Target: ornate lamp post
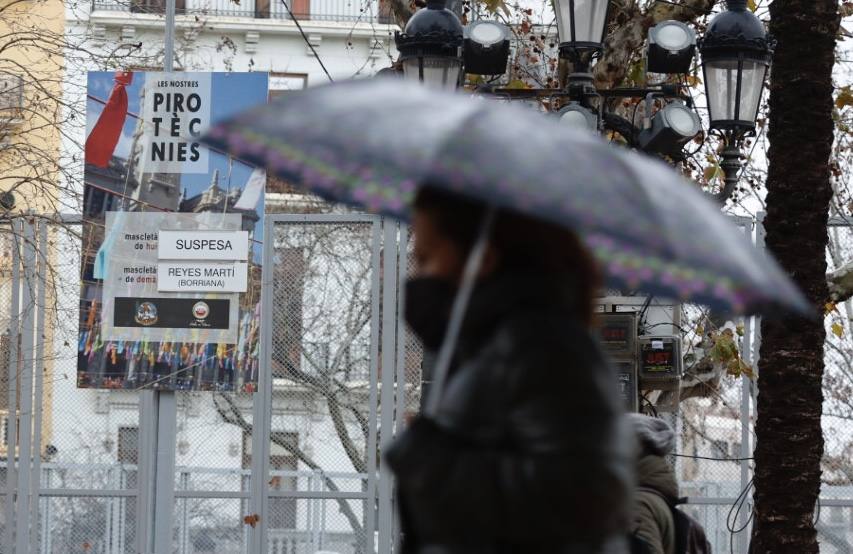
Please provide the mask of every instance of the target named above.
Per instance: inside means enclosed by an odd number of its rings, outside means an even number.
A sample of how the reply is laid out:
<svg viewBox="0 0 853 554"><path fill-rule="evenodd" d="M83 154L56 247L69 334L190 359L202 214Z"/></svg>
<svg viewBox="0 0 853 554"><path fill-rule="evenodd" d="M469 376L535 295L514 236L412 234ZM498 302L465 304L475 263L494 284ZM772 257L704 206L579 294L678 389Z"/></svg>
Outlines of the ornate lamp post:
<svg viewBox="0 0 853 554"><path fill-rule="evenodd" d="M774 45L772 39L768 37L761 21L747 7L747 0L727 0L728 10L718 15L710 22L705 36L701 39L700 48L710 119L710 128L721 135L726 145L721 155L722 159L721 166L725 174L725 196L736 185L741 164L740 148L744 137L754 133L756 120L766 75L769 68Z"/></svg>
<svg viewBox="0 0 853 554"><path fill-rule="evenodd" d="M549 99L560 120L571 126L593 130L607 129L620 133L629 145L643 151L679 160L684 158L684 146L701 131L700 121L683 86L678 84L628 88L596 89L590 70L592 62L603 51L611 0L554 0L559 40L559 56L572 64L574 70L562 88L514 89L479 87L477 92L521 99ZM693 30L679 21L664 21L649 30L647 70L656 73L682 74L690 70L698 42L702 59L711 130L719 134L726 143L721 155L721 167L725 173L724 187L718 197L725 199L737 184L743 139L754 131L764 83L772 55L773 45L760 20L747 8L747 0L727 0L727 10L713 18L704 37L698 41ZM499 23L475 20L464 29L457 16L445 7L445 0L428 0L428 4L411 18L404 31L395 35L405 78L420 81L427 85L450 89L462 85L464 73L499 75L505 73L509 50L509 31ZM631 98L646 101L647 113L651 112L655 98L664 102L643 128L608 109L608 99Z"/></svg>

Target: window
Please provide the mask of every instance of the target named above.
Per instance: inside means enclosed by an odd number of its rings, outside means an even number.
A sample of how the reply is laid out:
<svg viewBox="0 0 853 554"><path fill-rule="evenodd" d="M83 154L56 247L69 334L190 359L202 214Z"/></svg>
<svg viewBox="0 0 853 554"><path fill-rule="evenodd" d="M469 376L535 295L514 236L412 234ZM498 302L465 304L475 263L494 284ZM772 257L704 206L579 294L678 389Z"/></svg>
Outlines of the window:
<svg viewBox="0 0 853 554"><path fill-rule="evenodd" d="M390 0L379 0L378 8L378 22L381 24L392 24L395 22Z"/></svg>
<svg viewBox="0 0 853 554"><path fill-rule="evenodd" d="M279 308L273 313L273 327L276 331L273 338L272 349L273 363L272 370L274 378L286 378L294 372L301 369L303 341L303 296L305 275L307 268L303 248L281 248L275 271L274 301Z"/></svg>
<svg viewBox="0 0 853 554"><path fill-rule="evenodd" d="M292 91L301 90L307 87L308 74L294 73L283 73L271 72L269 76L269 99L272 100L282 95Z"/></svg>
<svg viewBox="0 0 853 554"><path fill-rule="evenodd" d="M23 80L20 76L7 73L0 73L0 111L5 116L17 116L23 107L24 97L24 85Z"/></svg>
<svg viewBox="0 0 853 554"><path fill-rule="evenodd" d="M122 464L127 464L136 465L138 461L139 431L137 427L119 427L118 434L118 446L117 450L118 462Z"/></svg>
<svg viewBox="0 0 853 554"><path fill-rule="evenodd" d="M165 10L165 0L131 0L130 8L132 13L149 13L162 14ZM176 0L176 13L179 14L185 13L185 0Z"/></svg>
<svg viewBox="0 0 853 554"><path fill-rule="evenodd" d="M727 441L723 440L713 440L712 443L712 449L711 453L712 457L724 458L728 457L729 453L729 446Z"/></svg>

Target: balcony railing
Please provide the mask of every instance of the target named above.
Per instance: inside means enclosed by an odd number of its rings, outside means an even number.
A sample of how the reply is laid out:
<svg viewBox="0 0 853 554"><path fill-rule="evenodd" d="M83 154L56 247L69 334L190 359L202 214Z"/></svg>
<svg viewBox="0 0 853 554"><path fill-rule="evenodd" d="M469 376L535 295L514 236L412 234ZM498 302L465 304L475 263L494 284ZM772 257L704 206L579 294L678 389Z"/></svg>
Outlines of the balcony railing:
<svg viewBox="0 0 853 554"><path fill-rule="evenodd" d="M393 23L388 0L286 0L295 19L312 21L340 21L388 24ZM176 10L178 14L219 17L232 17L283 20L291 19L283 0L242 0L238 3L232 0L176 0ZM166 0L93 0L93 10L134 13L163 14Z"/></svg>

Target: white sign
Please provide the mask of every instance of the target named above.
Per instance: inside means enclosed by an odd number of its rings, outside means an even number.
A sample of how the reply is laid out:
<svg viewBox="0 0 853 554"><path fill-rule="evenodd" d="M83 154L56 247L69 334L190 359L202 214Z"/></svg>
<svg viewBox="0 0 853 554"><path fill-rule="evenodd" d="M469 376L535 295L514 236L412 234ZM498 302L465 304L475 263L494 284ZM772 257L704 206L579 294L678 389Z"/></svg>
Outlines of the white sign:
<svg viewBox="0 0 853 554"><path fill-rule="evenodd" d="M249 240L247 231L224 231L202 230L184 231L163 230L159 231L158 249L158 259L163 260L212 260L247 261L249 252Z"/></svg>
<svg viewBox="0 0 853 554"><path fill-rule="evenodd" d="M210 127L211 101L211 73L188 73L147 73L145 77L145 89L143 101L143 120L145 124L144 161L146 171L154 173L209 173L209 151L197 139Z"/></svg>
<svg viewBox="0 0 853 554"><path fill-rule="evenodd" d="M248 264L243 262L159 262L157 266L157 274L158 292L247 292Z"/></svg>

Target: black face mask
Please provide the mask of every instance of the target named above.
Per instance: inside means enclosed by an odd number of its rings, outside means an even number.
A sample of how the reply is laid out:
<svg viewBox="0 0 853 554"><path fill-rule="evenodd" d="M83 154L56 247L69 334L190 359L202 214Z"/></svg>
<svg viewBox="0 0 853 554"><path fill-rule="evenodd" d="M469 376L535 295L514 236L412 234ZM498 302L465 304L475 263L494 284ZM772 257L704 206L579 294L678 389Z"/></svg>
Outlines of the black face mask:
<svg viewBox="0 0 853 554"><path fill-rule="evenodd" d="M447 280L433 277L412 278L406 282L405 299L405 319L427 350L436 351L440 348L449 322L451 309L457 290L455 286Z"/></svg>

